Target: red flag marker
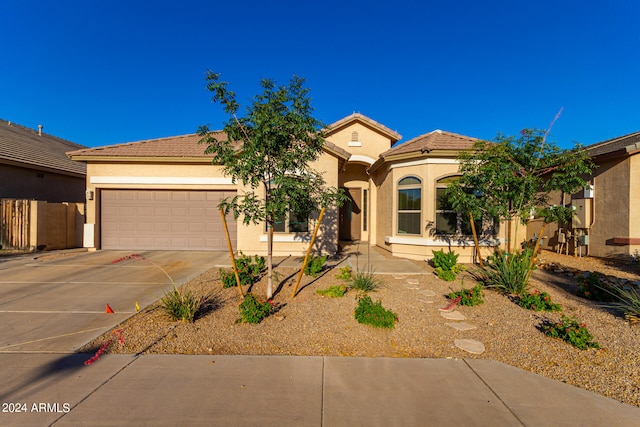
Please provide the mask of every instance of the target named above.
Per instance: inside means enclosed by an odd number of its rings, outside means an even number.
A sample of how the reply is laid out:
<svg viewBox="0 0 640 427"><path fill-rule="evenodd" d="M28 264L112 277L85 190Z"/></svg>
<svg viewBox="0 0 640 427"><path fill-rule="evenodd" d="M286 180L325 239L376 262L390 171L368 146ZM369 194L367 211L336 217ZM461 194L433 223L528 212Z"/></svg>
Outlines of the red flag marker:
<svg viewBox="0 0 640 427"><path fill-rule="evenodd" d="M113 314L114 312L110 306L108 305L110 304L106 304L106 313L109 314Z"/></svg>

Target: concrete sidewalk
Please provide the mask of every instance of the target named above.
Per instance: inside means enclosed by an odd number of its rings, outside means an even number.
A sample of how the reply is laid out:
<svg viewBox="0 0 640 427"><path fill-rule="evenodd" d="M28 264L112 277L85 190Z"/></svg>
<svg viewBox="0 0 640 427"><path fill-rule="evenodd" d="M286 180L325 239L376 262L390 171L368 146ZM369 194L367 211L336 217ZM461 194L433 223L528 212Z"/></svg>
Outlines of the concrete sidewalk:
<svg viewBox="0 0 640 427"><path fill-rule="evenodd" d="M88 367L82 363L91 355L0 354L0 365L13 368L0 371L0 394L4 410L0 414L0 425L23 426L249 426L606 426L638 426L640 409L500 363L486 360L247 356L106 355Z"/></svg>

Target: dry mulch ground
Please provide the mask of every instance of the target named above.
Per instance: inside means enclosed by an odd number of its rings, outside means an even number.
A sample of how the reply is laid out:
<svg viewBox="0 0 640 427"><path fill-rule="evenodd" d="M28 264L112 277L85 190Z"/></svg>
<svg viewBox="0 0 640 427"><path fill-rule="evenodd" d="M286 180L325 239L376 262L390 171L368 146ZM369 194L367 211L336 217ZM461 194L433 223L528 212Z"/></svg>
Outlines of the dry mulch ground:
<svg viewBox="0 0 640 427"><path fill-rule="evenodd" d="M455 282L444 282L432 274L432 268L424 262L420 264L430 274L400 277L380 274L384 286L370 294L374 301L381 300L384 306L398 314L399 320L391 331L358 324L354 317L356 293L350 290L343 298L328 298L316 294L316 290L344 282L336 278L337 269L325 271L321 277L315 279L305 276L297 297L290 299L296 272L292 269L277 268L281 278L273 300L279 310L258 325L237 323L239 298L237 288L222 289L218 270L211 270L184 285L185 289L207 297L208 304L194 323L173 322L165 314L159 304L154 304L118 326L124 338L124 344L113 345L108 351L116 353L237 354L445 358L479 358L495 360L586 389L640 407L640 352L640 325L630 325L620 313L574 295L575 278L541 269L534 273L530 287L550 294L553 301L562 305L564 312L535 312L521 308L508 297L489 290L484 291L485 303L474 307L459 307L458 311L467 316L465 322L477 326L474 330L458 331L445 324L453 322L442 317L438 309L447 305L446 294L463 287L470 288L476 283L468 273L462 273ZM601 349L580 350L560 340L545 336L538 327L546 319L557 321L563 313L585 323ZM540 257L547 262L634 280L640 280L638 266L593 258L577 258L544 251ZM479 355L469 354L453 345L456 338L468 338L483 342L486 351ZM433 290L437 295L428 299L407 286L407 279L415 279L420 290ZM88 344L82 351L92 352L114 335L108 333ZM260 297L265 294L266 282L265 277L249 290Z"/></svg>

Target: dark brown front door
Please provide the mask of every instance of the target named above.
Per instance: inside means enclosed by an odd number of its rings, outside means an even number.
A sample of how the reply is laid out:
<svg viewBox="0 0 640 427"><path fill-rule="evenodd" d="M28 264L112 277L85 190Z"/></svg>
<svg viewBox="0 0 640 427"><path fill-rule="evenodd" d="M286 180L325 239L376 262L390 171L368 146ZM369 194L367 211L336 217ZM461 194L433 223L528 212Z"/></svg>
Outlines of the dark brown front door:
<svg viewBox="0 0 640 427"><path fill-rule="evenodd" d="M339 227L339 236L341 241L349 241L360 240L361 236L361 209L360 205L361 201L361 189L348 188L344 188L345 193L348 197L348 199L340 209L339 218L340 222Z"/></svg>

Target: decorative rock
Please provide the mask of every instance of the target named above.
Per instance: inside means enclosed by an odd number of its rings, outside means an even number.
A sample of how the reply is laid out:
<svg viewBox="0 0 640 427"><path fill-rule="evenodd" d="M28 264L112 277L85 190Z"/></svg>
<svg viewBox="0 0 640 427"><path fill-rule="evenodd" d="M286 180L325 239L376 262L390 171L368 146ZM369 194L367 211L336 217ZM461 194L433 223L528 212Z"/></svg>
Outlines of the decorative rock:
<svg viewBox="0 0 640 427"><path fill-rule="evenodd" d="M414 285L408 284L403 285L408 289L412 290L416 290L420 289L420 288Z"/></svg>
<svg viewBox="0 0 640 427"><path fill-rule="evenodd" d="M461 313L457 311L453 311L451 312L440 312L440 315L445 318L449 320L466 320L466 317Z"/></svg>
<svg viewBox="0 0 640 427"><path fill-rule="evenodd" d="M403 279L406 277L403 275L393 275L392 277L395 279Z"/></svg>
<svg viewBox="0 0 640 427"><path fill-rule="evenodd" d="M444 324L455 329L459 331L463 331L477 329L477 326L466 323L446 323Z"/></svg>
<svg viewBox="0 0 640 427"><path fill-rule="evenodd" d="M436 295L436 294L434 291L430 290L423 290L418 292L421 295L423 295L427 297L432 297Z"/></svg>
<svg viewBox="0 0 640 427"><path fill-rule="evenodd" d="M407 279L407 283L409 284L416 285L419 283L419 280L415 279Z"/></svg>
<svg viewBox="0 0 640 427"><path fill-rule="evenodd" d="M463 350L473 354L479 354L483 353L485 349L484 345L480 342L475 340L469 339L456 339L454 342L457 347Z"/></svg>
<svg viewBox="0 0 640 427"><path fill-rule="evenodd" d="M433 304L435 302L432 300L428 300L419 298L418 301L429 304Z"/></svg>

